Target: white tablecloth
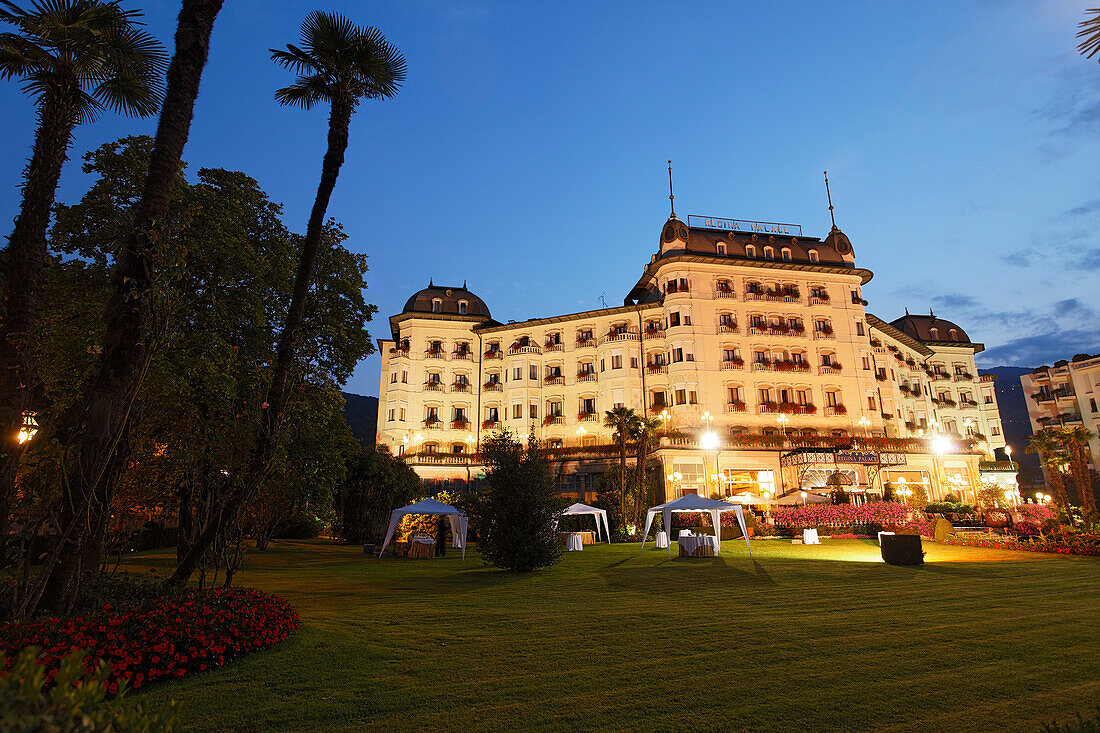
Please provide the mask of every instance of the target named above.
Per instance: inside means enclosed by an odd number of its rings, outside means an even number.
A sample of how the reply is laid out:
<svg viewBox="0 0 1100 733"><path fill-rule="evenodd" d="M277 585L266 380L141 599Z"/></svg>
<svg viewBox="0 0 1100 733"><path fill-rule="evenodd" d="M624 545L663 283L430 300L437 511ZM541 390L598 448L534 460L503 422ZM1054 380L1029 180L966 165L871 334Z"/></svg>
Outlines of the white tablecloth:
<svg viewBox="0 0 1100 733"><path fill-rule="evenodd" d="M583 544L581 536L579 533L570 533L566 539L566 547L567 551L583 551Z"/></svg>
<svg viewBox="0 0 1100 733"><path fill-rule="evenodd" d="M878 542L881 547L882 540L883 535L895 535L895 532L880 531L878 534Z"/></svg>
<svg viewBox="0 0 1100 733"><path fill-rule="evenodd" d="M655 541L655 545L657 549L668 549L669 543L667 532L661 531L656 534Z"/></svg>
<svg viewBox="0 0 1100 733"><path fill-rule="evenodd" d="M430 538L418 537L413 540L414 542L422 544L433 545L435 544L435 540Z"/></svg>
<svg viewBox="0 0 1100 733"><path fill-rule="evenodd" d="M679 537L678 540L679 545L687 554L691 555L699 547L705 545L710 545L714 550L716 555L719 550L718 541L716 537L708 535L689 535Z"/></svg>
<svg viewBox="0 0 1100 733"><path fill-rule="evenodd" d="M820 541L817 529L804 529L803 534L803 544L820 544Z"/></svg>

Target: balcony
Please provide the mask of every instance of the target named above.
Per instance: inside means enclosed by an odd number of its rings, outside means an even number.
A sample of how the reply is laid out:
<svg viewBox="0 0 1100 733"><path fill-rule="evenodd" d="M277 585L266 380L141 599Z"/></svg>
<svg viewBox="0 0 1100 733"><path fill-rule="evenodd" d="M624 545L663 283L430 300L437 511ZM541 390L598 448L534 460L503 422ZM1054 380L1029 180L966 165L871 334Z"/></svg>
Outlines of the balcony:
<svg viewBox="0 0 1100 733"><path fill-rule="evenodd" d="M647 327L644 332L644 338L647 340L661 338L665 338L665 329L663 328Z"/></svg>
<svg viewBox="0 0 1100 733"><path fill-rule="evenodd" d="M501 424L499 420L484 420L481 425L481 429L494 429L499 428Z"/></svg>
<svg viewBox="0 0 1100 733"><path fill-rule="evenodd" d="M933 372L931 376L936 381L951 381L951 376L944 372Z"/></svg>
<svg viewBox="0 0 1100 733"><path fill-rule="evenodd" d="M806 373L810 371L810 365L804 362L788 361L778 361L773 363L773 370L779 372L789 372Z"/></svg>
<svg viewBox="0 0 1100 733"><path fill-rule="evenodd" d="M1034 401L1039 403L1046 402L1051 402L1055 401L1055 396L1050 393L1036 393L1031 396Z"/></svg>
<svg viewBox="0 0 1100 733"><path fill-rule="evenodd" d="M740 400L725 404L725 413L742 413L746 412L746 404Z"/></svg>
<svg viewBox="0 0 1100 733"><path fill-rule="evenodd" d="M598 422L598 417L597 413L592 412L590 413L586 412L582 412L578 414L578 421L583 422Z"/></svg>
<svg viewBox="0 0 1100 733"><path fill-rule="evenodd" d="M758 414L773 414L779 412L779 407L778 403L771 403L759 404L757 410Z"/></svg>
<svg viewBox="0 0 1100 733"><path fill-rule="evenodd" d="M515 345L509 348L509 355L526 354L541 354L542 352L541 348L535 345L527 344L529 345Z"/></svg>
<svg viewBox="0 0 1100 733"><path fill-rule="evenodd" d="M543 423L546 426L556 425L560 425L564 424L564 418L560 415L551 415L544 418Z"/></svg>
<svg viewBox="0 0 1100 733"><path fill-rule="evenodd" d="M762 371L773 371L773 366L771 362L753 362L751 371L755 372Z"/></svg>
<svg viewBox="0 0 1100 733"><path fill-rule="evenodd" d="M544 384L548 386L557 386L565 384L565 379L563 375L549 375L544 378Z"/></svg>
<svg viewBox="0 0 1100 733"><path fill-rule="evenodd" d="M955 381L973 381L973 375L968 372L955 372Z"/></svg>
<svg viewBox="0 0 1100 733"><path fill-rule="evenodd" d="M451 353L452 359L457 360L469 360L472 354L468 351L456 351Z"/></svg>
<svg viewBox="0 0 1100 733"><path fill-rule="evenodd" d="M744 300L749 301L757 301L764 300L765 296L762 291L746 291Z"/></svg>
<svg viewBox="0 0 1100 733"><path fill-rule="evenodd" d="M598 344L594 338L578 338L575 344L576 348L593 348Z"/></svg>
<svg viewBox="0 0 1100 733"><path fill-rule="evenodd" d="M402 347L394 347L389 350L390 356L403 357L408 357L410 350L408 346Z"/></svg>
<svg viewBox="0 0 1100 733"><path fill-rule="evenodd" d="M486 360L499 359L503 359L503 352L499 350L491 350L484 352L483 357Z"/></svg>
<svg viewBox="0 0 1100 733"><path fill-rule="evenodd" d="M763 325L753 325L749 327L748 332L749 335L761 335L767 333L767 327Z"/></svg>
<svg viewBox="0 0 1100 733"><path fill-rule="evenodd" d="M424 428L427 430L442 430L442 422L437 418L429 418L424 420Z"/></svg>
<svg viewBox="0 0 1100 733"><path fill-rule="evenodd" d="M628 330L627 331L613 332L607 334L600 338L599 342L600 344L626 341L640 341L639 333Z"/></svg>
<svg viewBox="0 0 1100 733"><path fill-rule="evenodd" d="M768 327L767 331L769 335L801 337L805 337L805 328L801 326L792 326L785 324L773 324Z"/></svg>
<svg viewBox="0 0 1100 733"><path fill-rule="evenodd" d="M469 421L465 419L460 419L452 421L451 428L457 430L467 430L469 426Z"/></svg>
<svg viewBox="0 0 1100 733"><path fill-rule="evenodd" d="M843 371L841 365L837 364L830 365L821 365L819 368L819 374L824 375L830 375L839 374Z"/></svg>
<svg viewBox="0 0 1100 733"><path fill-rule="evenodd" d="M577 382L593 382L597 381L597 377L595 371L584 371L578 373L576 378Z"/></svg>
<svg viewBox="0 0 1100 733"><path fill-rule="evenodd" d="M717 289L714 294L715 299L727 299L732 300L736 299L736 295L732 289Z"/></svg>
<svg viewBox="0 0 1100 733"><path fill-rule="evenodd" d="M434 381L430 381L425 383L424 387L425 391L436 392L443 392L444 390L443 383Z"/></svg>
<svg viewBox="0 0 1100 733"><path fill-rule="evenodd" d="M835 405L831 406L824 406L823 411L825 416L843 416L847 415L847 411L845 405Z"/></svg>
<svg viewBox="0 0 1100 733"><path fill-rule="evenodd" d="M647 364L646 367L647 373L652 374L668 374L668 369L667 365L661 364Z"/></svg>
<svg viewBox="0 0 1100 733"><path fill-rule="evenodd" d="M735 323L724 323L717 326L717 333L722 334L735 334L739 333L739 326Z"/></svg>
<svg viewBox="0 0 1100 733"><path fill-rule="evenodd" d="M1066 390L1057 390L1052 393L1056 400L1061 400L1076 401L1076 396L1072 391Z"/></svg>
<svg viewBox="0 0 1100 733"><path fill-rule="evenodd" d="M470 388L469 383L463 382L457 382L452 385L452 392L468 392Z"/></svg>
<svg viewBox="0 0 1100 733"><path fill-rule="evenodd" d="M559 352L564 350L564 345L559 342L555 343L546 343L544 346L544 350L547 352Z"/></svg>
<svg viewBox="0 0 1100 733"><path fill-rule="evenodd" d="M429 349L425 353L425 357L429 359L445 359L446 357L445 353L442 349L436 350Z"/></svg>
<svg viewBox="0 0 1100 733"><path fill-rule="evenodd" d="M721 370L725 371L730 370L741 370L744 368L744 364L743 360L723 360L721 363Z"/></svg>
<svg viewBox="0 0 1100 733"><path fill-rule="evenodd" d="M976 401L970 400L962 400L959 404L959 409L976 409L978 405Z"/></svg>
<svg viewBox="0 0 1100 733"><path fill-rule="evenodd" d="M818 305L829 305L831 300L826 296L815 296L811 295L809 299L809 305L813 306Z"/></svg>
<svg viewBox="0 0 1100 733"><path fill-rule="evenodd" d="M491 381L483 384L483 391L489 392L498 391L502 391L503 387L499 381Z"/></svg>
<svg viewBox="0 0 1100 733"><path fill-rule="evenodd" d="M814 339L816 340L835 339L835 332L830 328L827 330L814 330Z"/></svg>

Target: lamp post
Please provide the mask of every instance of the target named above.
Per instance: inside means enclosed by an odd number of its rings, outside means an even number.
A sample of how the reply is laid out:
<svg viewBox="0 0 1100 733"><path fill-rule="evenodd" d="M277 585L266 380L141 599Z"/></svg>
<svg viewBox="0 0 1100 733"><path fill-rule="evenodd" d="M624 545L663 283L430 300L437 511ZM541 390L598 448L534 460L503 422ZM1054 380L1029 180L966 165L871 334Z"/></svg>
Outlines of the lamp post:
<svg viewBox="0 0 1100 733"><path fill-rule="evenodd" d="M466 482L466 491L470 490L471 473L470 464L472 453L471 448L476 444L476 437L471 433L466 436L464 442L466 447L465 454Z"/></svg>
<svg viewBox="0 0 1100 733"><path fill-rule="evenodd" d="M578 438L578 447L582 447L584 437L587 433L587 431L583 425L578 427L576 431L575 431Z"/></svg>
<svg viewBox="0 0 1100 733"><path fill-rule="evenodd" d="M718 452L720 445L718 435L708 430L701 436L700 445L704 452L704 460L705 462L707 453L713 451L715 456L715 470L712 476L718 476ZM704 474L706 471L706 465L704 465ZM716 484L716 493L718 487Z"/></svg>
<svg viewBox="0 0 1100 733"><path fill-rule="evenodd" d="M411 453L415 454L418 450L418 446L423 440L423 435L420 433L410 428L406 432L402 437L402 441L405 451L408 452L410 447L412 448Z"/></svg>
<svg viewBox="0 0 1100 733"><path fill-rule="evenodd" d="M870 437L870 431L871 421L865 416L861 415L861 416L858 422L859 426L865 431L866 437Z"/></svg>
<svg viewBox="0 0 1100 733"><path fill-rule="evenodd" d="M800 494L800 495L803 501L803 504L806 505L807 496L807 492L803 490Z"/></svg>
<svg viewBox="0 0 1100 733"><path fill-rule="evenodd" d="M679 483L682 478L682 474L677 471L673 471L666 475L666 479L671 486L677 487L677 491L679 492ZM670 530L670 528L666 528L666 530Z"/></svg>
<svg viewBox="0 0 1100 733"><path fill-rule="evenodd" d="M779 414L776 419L781 431L781 436L785 443L785 430L791 419L785 414Z"/></svg>

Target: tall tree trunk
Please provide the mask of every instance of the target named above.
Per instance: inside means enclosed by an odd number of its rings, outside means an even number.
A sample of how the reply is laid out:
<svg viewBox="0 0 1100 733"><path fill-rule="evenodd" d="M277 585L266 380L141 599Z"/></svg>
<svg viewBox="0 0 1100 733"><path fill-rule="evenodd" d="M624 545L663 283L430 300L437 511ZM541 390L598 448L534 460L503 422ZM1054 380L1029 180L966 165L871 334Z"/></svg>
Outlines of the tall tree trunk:
<svg viewBox="0 0 1100 733"><path fill-rule="evenodd" d="M295 355L299 329L302 322L329 201L345 156L353 107L346 99L333 99L329 122L328 145L323 161L321 177L304 240L290 305L277 347L275 368L261 420L257 442L246 477L235 488L219 511L214 514L215 520L199 536L195 544L179 564L169 582L178 586L186 584L206 549L210 546L225 523L234 521L240 509L253 495L265 478L276 448L281 416L285 406L287 386Z"/></svg>
<svg viewBox="0 0 1100 733"><path fill-rule="evenodd" d="M24 411L40 411L40 391L35 371L30 364L34 350L39 295L47 253L46 235L60 177L70 144L76 119L74 101L80 89L75 80L68 80L45 96L39 114L39 123L31 159L26 169L21 206L8 245L8 267L3 318L0 322L0 544L6 534L7 522L16 493L16 479L23 448L19 436Z"/></svg>
<svg viewBox="0 0 1100 733"><path fill-rule="evenodd" d="M112 504L118 474L109 470L122 437L150 355L147 342L149 290L151 285L150 256L160 240L193 115L193 110L208 53L211 29L224 0L184 0L178 17L175 52L167 72L167 88L143 192L135 211L134 226L118 257L112 277L114 294L105 308L106 335L98 369L84 407L75 460L67 486L76 495L65 497L75 505L86 503L106 510ZM66 605L65 590L75 587L70 564L56 566L45 601L54 608ZM85 546L88 528L80 525L69 541L74 552Z"/></svg>
<svg viewBox="0 0 1100 733"><path fill-rule="evenodd" d="M1064 482L1064 477L1059 466L1052 463L1047 465L1049 481L1053 492L1054 502L1058 505L1064 507L1069 507L1069 502Z"/></svg>
<svg viewBox="0 0 1100 733"><path fill-rule="evenodd" d="M633 524L638 525L641 523L641 506L646 494L645 469L645 465L649 450L649 434L643 426L641 435L639 436L638 445L636 472L636 492L633 510Z"/></svg>
<svg viewBox="0 0 1100 733"><path fill-rule="evenodd" d="M1096 518L1096 506L1091 484L1091 479L1088 469L1088 458L1085 444L1080 440L1072 439L1070 445L1072 459L1071 468L1083 514L1088 522L1093 522Z"/></svg>

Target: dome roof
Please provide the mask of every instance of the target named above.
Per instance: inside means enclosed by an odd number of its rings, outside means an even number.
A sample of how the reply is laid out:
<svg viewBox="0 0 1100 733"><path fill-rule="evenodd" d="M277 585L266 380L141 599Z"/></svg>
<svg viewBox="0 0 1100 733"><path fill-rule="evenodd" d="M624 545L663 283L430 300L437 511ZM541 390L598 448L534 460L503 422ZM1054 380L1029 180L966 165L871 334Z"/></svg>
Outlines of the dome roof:
<svg viewBox="0 0 1100 733"><path fill-rule="evenodd" d="M440 313L444 315L462 315L478 317L487 320L491 318L490 310L481 299L467 289L465 284L461 287L435 286L431 281L428 287L417 292L408 299L401 313L423 313L427 314ZM433 306L435 300L440 300L440 307L438 311ZM466 303L464 312L459 308L462 302Z"/></svg>
<svg viewBox="0 0 1100 733"><path fill-rule="evenodd" d="M891 325L913 338L923 342L930 342L949 343L953 342L971 344L970 339L964 330L953 322L939 318L930 313L929 315L912 315L906 312L906 315L891 322Z"/></svg>
<svg viewBox="0 0 1100 733"><path fill-rule="evenodd" d="M662 251L686 244L690 236L687 225L682 221L673 213L667 221L662 230L660 245Z"/></svg>

